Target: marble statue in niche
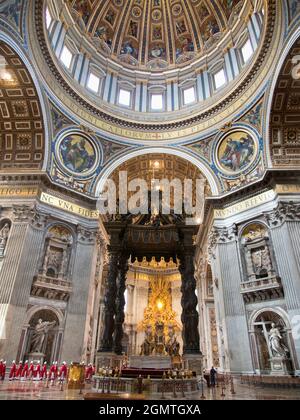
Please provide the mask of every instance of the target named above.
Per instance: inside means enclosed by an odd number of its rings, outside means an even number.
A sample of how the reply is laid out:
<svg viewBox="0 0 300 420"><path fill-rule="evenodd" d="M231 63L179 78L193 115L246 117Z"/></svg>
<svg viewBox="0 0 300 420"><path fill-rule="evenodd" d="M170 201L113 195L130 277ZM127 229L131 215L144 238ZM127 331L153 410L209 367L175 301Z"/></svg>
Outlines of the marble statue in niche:
<svg viewBox="0 0 300 420"><path fill-rule="evenodd" d="M282 357L287 358L289 355L289 350L283 341L283 338L278 328L275 323L271 323L271 328L269 332L269 346L273 357Z"/></svg>
<svg viewBox="0 0 300 420"><path fill-rule="evenodd" d="M48 332L52 328L56 325L56 321L48 322L49 321L44 321L41 319L39 319L38 322L35 327L32 335L31 344L31 352L34 353L41 353L43 349L44 342Z"/></svg>
<svg viewBox="0 0 300 420"><path fill-rule="evenodd" d="M294 364L292 359L292 355L287 344L289 339L288 330L289 330L281 316L274 312L266 310L265 312L260 313L254 322L257 348L257 353L259 357L259 364L260 368L266 371L270 370L272 375L280 376L292 374L294 370ZM292 341L293 337L291 334L290 338Z"/></svg>
<svg viewBox="0 0 300 420"><path fill-rule="evenodd" d="M5 222L3 226L0 231L0 256L1 258L4 254L6 247L10 231L10 227L9 223Z"/></svg>

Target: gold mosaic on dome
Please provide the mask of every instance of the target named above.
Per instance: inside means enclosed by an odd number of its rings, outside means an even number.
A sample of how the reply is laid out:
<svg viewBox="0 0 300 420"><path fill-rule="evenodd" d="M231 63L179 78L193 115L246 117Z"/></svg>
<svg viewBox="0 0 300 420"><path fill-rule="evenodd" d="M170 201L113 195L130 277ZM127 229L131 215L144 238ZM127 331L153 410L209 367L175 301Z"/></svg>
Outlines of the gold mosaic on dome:
<svg viewBox="0 0 300 420"><path fill-rule="evenodd" d="M230 17L233 11L242 8L243 2L239 0L228 1L224 0L215 1L201 0L184 1L178 0L113 0L95 1L69 0L68 4L71 12L80 29L88 35L98 50L115 60L125 65L136 66L152 70L159 70L174 66L181 66L194 60L217 43L230 28Z"/></svg>

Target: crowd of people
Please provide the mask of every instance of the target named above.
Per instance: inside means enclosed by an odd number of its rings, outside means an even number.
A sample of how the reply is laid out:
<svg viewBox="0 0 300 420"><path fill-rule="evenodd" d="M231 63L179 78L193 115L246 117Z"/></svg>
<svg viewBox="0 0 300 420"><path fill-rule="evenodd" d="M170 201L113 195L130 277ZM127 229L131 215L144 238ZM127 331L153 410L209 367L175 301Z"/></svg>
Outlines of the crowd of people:
<svg viewBox="0 0 300 420"><path fill-rule="evenodd" d="M63 362L60 367L57 361L53 362L49 369L47 362L42 363L38 360L35 364L32 360L30 363L27 359L25 362L21 361L17 365L15 359L11 364L10 368L7 368L7 364L5 360L0 360L0 380L3 381L8 378L9 381L14 381L16 380L25 381L29 380L34 381L38 381L49 380L53 381L57 380L64 381L68 376L69 368L66 362ZM85 366L85 362L81 362L85 367L85 380L90 381L95 373L95 368L92 363ZM70 367L73 366L71 362Z"/></svg>

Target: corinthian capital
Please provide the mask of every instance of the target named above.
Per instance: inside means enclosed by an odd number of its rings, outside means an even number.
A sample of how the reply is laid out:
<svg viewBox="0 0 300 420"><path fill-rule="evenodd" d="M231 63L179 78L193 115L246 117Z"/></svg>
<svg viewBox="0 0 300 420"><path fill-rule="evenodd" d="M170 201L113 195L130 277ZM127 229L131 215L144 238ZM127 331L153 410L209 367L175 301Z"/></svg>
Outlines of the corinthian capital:
<svg viewBox="0 0 300 420"><path fill-rule="evenodd" d="M270 228L274 228L280 226L284 223L290 221L300 221L300 203L291 201L292 202L281 202L277 208L270 212L265 214L266 219L268 224Z"/></svg>
<svg viewBox="0 0 300 420"><path fill-rule="evenodd" d="M35 212L34 208L29 206L23 205L14 205L13 208L13 214L14 222L21 223L29 223L33 220L35 213Z"/></svg>
<svg viewBox="0 0 300 420"><path fill-rule="evenodd" d="M228 228L226 227L221 228L213 227L211 231L210 232L208 240L208 253L210 256L214 256L214 252L217 245L219 244L223 244L235 241L237 232L237 228L236 225L234 225Z"/></svg>
<svg viewBox="0 0 300 420"><path fill-rule="evenodd" d="M36 210L34 213L32 221L32 226L36 229L43 230L47 224L49 216L45 214L43 214Z"/></svg>
<svg viewBox="0 0 300 420"><path fill-rule="evenodd" d="M97 232L94 230L89 230L80 226L79 225L77 230L78 232L78 241L85 244L94 244L96 241L97 236Z"/></svg>
<svg viewBox="0 0 300 420"><path fill-rule="evenodd" d="M300 203L298 202L290 202L288 203L282 203L283 207L285 207L285 213L286 221L300 221Z"/></svg>

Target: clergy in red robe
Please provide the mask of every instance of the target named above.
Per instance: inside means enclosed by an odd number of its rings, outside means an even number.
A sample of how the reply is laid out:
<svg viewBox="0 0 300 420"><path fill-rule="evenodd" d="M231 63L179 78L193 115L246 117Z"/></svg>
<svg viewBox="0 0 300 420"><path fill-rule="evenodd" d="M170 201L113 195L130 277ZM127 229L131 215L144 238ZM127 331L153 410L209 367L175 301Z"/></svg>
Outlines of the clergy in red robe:
<svg viewBox="0 0 300 420"><path fill-rule="evenodd" d="M63 362L62 366L60 367L59 376L60 379L63 380L67 377L67 374L68 370L66 362Z"/></svg>
<svg viewBox="0 0 300 420"><path fill-rule="evenodd" d="M23 363L24 362L20 361L16 372L16 376L15 374L16 378L20 379L19 378L21 377L23 369Z"/></svg>
<svg viewBox="0 0 300 420"><path fill-rule="evenodd" d="M16 377L17 368L16 365L15 360L13 360L12 363L10 370L9 376L9 380L11 381L15 379Z"/></svg>
<svg viewBox="0 0 300 420"><path fill-rule="evenodd" d="M35 369L33 361L31 361L30 364L28 372L28 377L32 379L34 377L34 373Z"/></svg>
<svg viewBox="0 0 300 420"><path fill-rule="evenodd" d="M28 360L26 360L24 365L23 368L21 375L21 380L23 380L23 381L27 379L28 377L29 371L29 367Z"/></svg>
<svg viewBox="0 0 300 420"><path fill-rule="evenodd" d="M44 362L41 372L41 380L47 379L47 362Z"/></svg>
<svg viewBox="0 0 300 420"><path fill-rule="evenodd" d="M34 372L34 376L35 380L41 380L41 365L39 360L35 368Z"/></svg>
<svg viewBox="0 0 300 420"><path fill-rule="evenodd" d="M86 375L85 377L86 381L90 381L94 373L93 365L91 363L87 366L86 371Z"/></svg>
<svg viewBox="0 0 300 420"><path fill-rule="evenodd" d="M57 362L53 362L52 366L50 368L49 372L49 376L50 380L55 380L57 377L58 371Z"/></svg>

